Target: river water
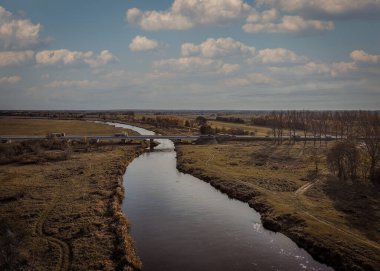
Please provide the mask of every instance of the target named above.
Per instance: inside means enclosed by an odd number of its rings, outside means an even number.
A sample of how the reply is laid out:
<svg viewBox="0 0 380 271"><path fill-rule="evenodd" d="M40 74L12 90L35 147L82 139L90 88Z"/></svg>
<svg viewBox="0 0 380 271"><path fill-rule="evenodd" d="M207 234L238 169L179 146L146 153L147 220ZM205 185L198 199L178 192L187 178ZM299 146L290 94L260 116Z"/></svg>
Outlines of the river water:
<svg viewBox="0 0 380 271"><path fill-rule="evenodd" d="M181 173L176 168L176 155L172 141L168 140L157 140L161 143L151 152L143 154L136 159L129 165L125 174L123 184L126 192L122 207L131 225L131 234L135 242L136 250L143 263L143 270L293 270L334 270L316 261L304 250L300 248L292 241L282 234L269 231L263 228L260 219L260 215L245 203L232 199L218 191L207 183L190 175ZM143 134L149 135L154 133L145 129L123 124L108 123L119 127L131 129Z"/></svg>

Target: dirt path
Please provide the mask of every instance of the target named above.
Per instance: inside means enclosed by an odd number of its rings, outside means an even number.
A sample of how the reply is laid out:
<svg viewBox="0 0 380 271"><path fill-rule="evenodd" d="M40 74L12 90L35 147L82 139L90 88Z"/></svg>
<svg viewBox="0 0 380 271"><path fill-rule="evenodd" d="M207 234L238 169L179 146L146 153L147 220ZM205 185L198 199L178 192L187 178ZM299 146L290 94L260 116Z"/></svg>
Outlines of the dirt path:
<svg viewBox="0 0 380 271"><path fill-rule="evenodd" d="M210 161L212 161L214 158L215 154L213 152L212 154L208 159L205 164L208 165Z"/></svg>
<svg viewBox="0 0 380 271"><path fill-rule="evenodd" d="M35 227L35 231L38 236L45 239L55 247L58 249L60 255L59 256L57 264L55 268L56 271L64 271L69 270L70 262L70 249L67 243L51 236L46 235L43 228L49 214L55 207L57 203L60 199L61 192L57 192L52 201L41 215L38 220Z"/></svg>
<svg viewBox="0 0 380 271"><path fill-rule="evenodd" d="M299 188L295 191L295 195L301 195L305 193L308 189L314 185L314 183L309 182L305 184Z"/></svg>

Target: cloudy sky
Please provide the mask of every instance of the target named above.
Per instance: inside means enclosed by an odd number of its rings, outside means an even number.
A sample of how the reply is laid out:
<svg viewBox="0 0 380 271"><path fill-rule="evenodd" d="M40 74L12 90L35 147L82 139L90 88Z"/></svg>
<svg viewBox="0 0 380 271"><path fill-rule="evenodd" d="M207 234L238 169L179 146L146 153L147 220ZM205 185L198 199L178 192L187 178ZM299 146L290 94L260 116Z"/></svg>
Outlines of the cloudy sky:
<svg viewBox="0 0 380 271"><path fill-rule="evenodd" d="M257 109L380 109L380 0L146 0L134 0L96 1L0 0L0 109Z"/></svg>

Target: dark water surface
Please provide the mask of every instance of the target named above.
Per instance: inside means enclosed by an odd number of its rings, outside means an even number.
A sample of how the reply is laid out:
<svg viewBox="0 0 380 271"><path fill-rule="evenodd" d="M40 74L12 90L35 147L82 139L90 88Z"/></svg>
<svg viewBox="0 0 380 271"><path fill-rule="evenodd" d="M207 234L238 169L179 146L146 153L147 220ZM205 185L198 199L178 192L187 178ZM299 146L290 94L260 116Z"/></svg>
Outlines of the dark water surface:
<svg viewBox="0 0 380 271"><path fill-rule="evenodd" d="M125 197L122 208L131 225L131 234L135 242L136 250L143 263L143 270L331 270L333 269L315 261L305 250L298 248L296 244L282 234L269 231L263 228L260 219L260 215L246 204L229 198L206 183L190 175L181 173L176 168L176 155L173 144L170 140L160 140L161 144L152 152L141 155L129 165L124 176ZM132 126L120 124L113 124L119 127L132 129L142 134L153 134L153 132Z"/></svg>

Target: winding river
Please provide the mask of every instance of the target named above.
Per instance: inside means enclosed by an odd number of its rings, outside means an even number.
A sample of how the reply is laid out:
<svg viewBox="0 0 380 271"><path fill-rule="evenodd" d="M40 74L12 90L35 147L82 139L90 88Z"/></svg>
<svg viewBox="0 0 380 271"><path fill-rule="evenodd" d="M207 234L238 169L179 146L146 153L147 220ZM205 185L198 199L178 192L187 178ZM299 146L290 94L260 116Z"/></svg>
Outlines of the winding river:
<svg viewBox="0 0 380 271"><path fill-rule="evenodd" d="M128 167L124 177L125 197L122 208L131 224L131 234L135 242L136 250L143 263L143 270L334 270L329 267L316 261L304 250L300 248L292 241L282 234L269 231L263 228L260 219L260 215L245 203L232 199L218 191L207 183L190 175L179 172L176 168L176 155L172 141L168 140L159 140L160 144L151 152L143 154L133 161ZM124 124L108 123L116 126L133 130L141 134L154 134L153 132L140 128Z"/></svg>

